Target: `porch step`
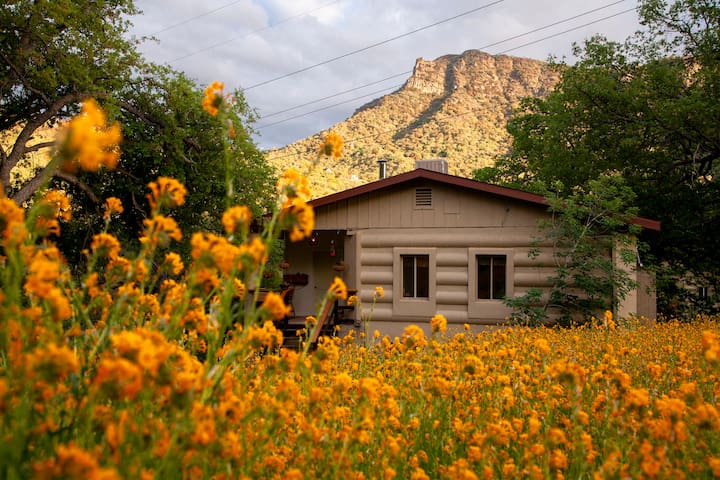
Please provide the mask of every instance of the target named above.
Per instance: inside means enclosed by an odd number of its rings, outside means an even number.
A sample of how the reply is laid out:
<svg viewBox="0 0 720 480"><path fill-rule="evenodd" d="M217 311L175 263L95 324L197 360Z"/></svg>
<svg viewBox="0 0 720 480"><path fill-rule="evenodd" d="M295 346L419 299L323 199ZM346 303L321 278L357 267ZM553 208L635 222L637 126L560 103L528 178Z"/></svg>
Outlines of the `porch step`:
<svg viewBox="0 0 720 480"><path fill-rule="evenodd" d="M297 332L305 328L305 317L294 317L289 320L288 323L276 326L283 333L283 348L298 349L300 348L301 337L297 335ZM326 335L332 335L334 326L326 323L319 334L319 336Z"/></svg>

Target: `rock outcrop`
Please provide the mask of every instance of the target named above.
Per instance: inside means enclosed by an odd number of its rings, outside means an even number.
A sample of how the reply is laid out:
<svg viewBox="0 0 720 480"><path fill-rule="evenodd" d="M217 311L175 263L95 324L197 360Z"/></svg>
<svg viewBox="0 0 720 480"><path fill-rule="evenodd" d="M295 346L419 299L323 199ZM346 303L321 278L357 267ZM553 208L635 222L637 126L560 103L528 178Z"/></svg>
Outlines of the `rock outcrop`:
<svg viewBox="0 0 720 480"><path fill-rule="evenodd" d="M458 55L446 55L431 61L417 58L413 72L402 87L357 109L352 116L328 129L339 133L345 140L344 156L339 160L323 160L310 176L310 182L315 196L321 196L374 180L377 176L377 159L387 159L387 172L391 175L411 170L416 159L443 157L449 162L449 173L469 177L474 169L492 164L497 156L508 151L510 141L505 125L523 97L543 97L550 92L559 79L559 73L545 62L503 55L493 56L474 49ZM302 168L313 155L325 131L269 153L270 162L281 170L292 165Z"/></svg>

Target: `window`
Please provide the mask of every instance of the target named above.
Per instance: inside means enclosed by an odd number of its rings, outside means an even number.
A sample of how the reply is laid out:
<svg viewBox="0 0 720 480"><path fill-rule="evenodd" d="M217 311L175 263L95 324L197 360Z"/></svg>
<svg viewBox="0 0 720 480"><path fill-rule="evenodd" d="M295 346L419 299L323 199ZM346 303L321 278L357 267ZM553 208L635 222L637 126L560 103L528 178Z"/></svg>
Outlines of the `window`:
<svg viewBox="0 0 720 480"><path fill-rule="evenodd" d="M514 260L516 253L512 248L491 248L469 247L467 259L468 275L467 280L468 318L486 321L501 320L512 314L513 310L503 302L503 298L512 298L515 294L515 269ZM525 257L525 251L521 256Z"/></svg>
<svg viewBox="0 0 720 480"><path fill-rule="evenodd" d="M436 247L404 247L393 247L393 256L392 277L393 281L392 302L392 318L413 318L413 322L432 317L437 311L437 286Z"/></svg>
<svg viewBox="0 0 720 480"><path fill-rule="evenodd" d="M493 299L500 300L504 298L506 294L506 273L507 261L505 255L476 255L477 289L477 299Z"/></svg>
<svg viewBox="0 0 720 480"><path fill-rule="evenodd" d="M401 255L402 265L402 285L403 297L408 298L429 298L429 255Z"/></svg>

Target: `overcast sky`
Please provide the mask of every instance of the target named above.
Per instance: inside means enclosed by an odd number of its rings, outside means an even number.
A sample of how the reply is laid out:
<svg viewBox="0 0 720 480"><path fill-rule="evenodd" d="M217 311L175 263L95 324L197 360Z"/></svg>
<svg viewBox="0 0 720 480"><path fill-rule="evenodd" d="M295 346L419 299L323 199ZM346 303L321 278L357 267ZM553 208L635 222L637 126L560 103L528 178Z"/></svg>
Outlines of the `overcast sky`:
<svg viewBox="0 0 720 480"><path fill-rule="evenodd" d="M143 43L141 50L148 60L169 65L196 80L203 87L215 79L224 82L227 90L244 89L247 101L259 114L257 143L263 149L280 147L328 128L352 115L356 108L396 89L407 79L417 58L431 60L446 54L459 54L466 50L477 49L492 54L506 53L510 55L545 60L550 56L570 58L572 44L599 33L620 42L638 29L635 0L238 0L135 0L142 14L133 18L132 35L155 35L158 41Z"/></svg>

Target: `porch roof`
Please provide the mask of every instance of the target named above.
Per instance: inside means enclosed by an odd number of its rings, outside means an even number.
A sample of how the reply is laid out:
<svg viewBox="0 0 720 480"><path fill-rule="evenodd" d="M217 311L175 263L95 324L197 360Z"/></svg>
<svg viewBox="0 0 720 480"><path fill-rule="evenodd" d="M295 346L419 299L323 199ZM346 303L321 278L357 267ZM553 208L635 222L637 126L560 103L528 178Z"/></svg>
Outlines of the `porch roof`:
<svg viewBox="0 0 720 480"><path fill-rule="evenodd" d="M454 187L458 187L522 201L533 204L544 206L549 206L547 200L544 196L512 188L500 186L421 168L382 179L339 192L315 199L309 202L312 207L317 208L353 198L361 195L375 192L418 179L423 179L438 182ZM633 223L650 230L659 231L661 226L659 221L636 216Z"/></svg>

